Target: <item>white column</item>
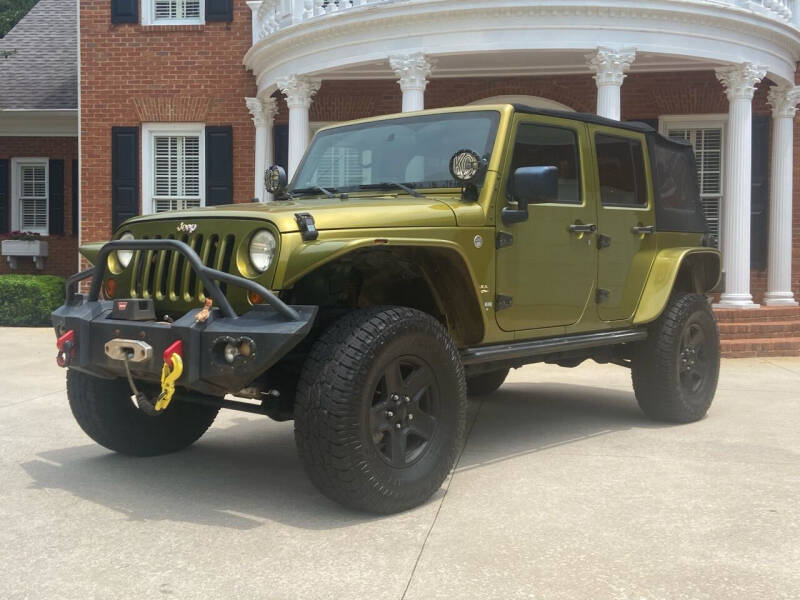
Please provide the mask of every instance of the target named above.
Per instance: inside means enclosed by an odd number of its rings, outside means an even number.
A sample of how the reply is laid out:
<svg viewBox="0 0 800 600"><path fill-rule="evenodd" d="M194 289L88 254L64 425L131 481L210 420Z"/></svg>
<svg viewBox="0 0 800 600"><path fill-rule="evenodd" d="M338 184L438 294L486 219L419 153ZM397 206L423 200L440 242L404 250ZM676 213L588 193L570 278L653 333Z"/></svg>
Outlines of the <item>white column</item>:
<svg viewBox="0 0 800 600"><path fill-rule="evenodd" d="M288 153L288 170L287 175L291 179L304 154L310 139L309 116L309 110L313 96L318 90L321 84L321 80L297 75L292 75L278 81L277 84L280 90L284 93L289 110Z"/></svg>
<svg viewBox="0 0 800 600"><path fill-rule="evenodd" d="M621 114L621 104L620 89L627 72L634 60L636 55L635 49L627 49L615 50L605 47L599 47L595 52L586 56L589 68L595 72L594 78L597 86L597 115L619 121Z"/></svg>
<svg viewBox="0 0 800 600"><path fill-rule="evenodd" d="M275 99L271 97L259 97L255 98L246 98L246 104L251 114L255 129L254 196L262 202L271 199L264 188L264 173L267 167L272 164L273 156L273 147L272 132L274 116L277 112L277 104Z"/></svg>
<svg viewBox="0 0 800 600"><path fill-rule="evenodd" d="M716 69L717 77L724 87L729 102L724 187L724 200L722 208L722 229L721 234L725 288L718 306L726 308L758 308L753 302L750 291L751 178L752 140L752 100L756 85L766 75L766 68L747 63Z"/></svg>
<svg viewBox="0 0 800 600"><path fill-rule="evenodd" d="M772 108L773 129L772 134L771 173L769 219L768 276L765 304L772 306L798 306L791 289L792 269L792 213L793 191L793 129L796 107L800 99L800 86L782 85L770 88L767 99Z"/></svg>
<svg viewBox="0 0 800 600"><path fill-rule="evenodd" d="M424 92L427 85L427 79L435 64L422 53L406 54L389 57L390 66L397 76L402 93L402 112L420 111L424 109Z"/></svg>

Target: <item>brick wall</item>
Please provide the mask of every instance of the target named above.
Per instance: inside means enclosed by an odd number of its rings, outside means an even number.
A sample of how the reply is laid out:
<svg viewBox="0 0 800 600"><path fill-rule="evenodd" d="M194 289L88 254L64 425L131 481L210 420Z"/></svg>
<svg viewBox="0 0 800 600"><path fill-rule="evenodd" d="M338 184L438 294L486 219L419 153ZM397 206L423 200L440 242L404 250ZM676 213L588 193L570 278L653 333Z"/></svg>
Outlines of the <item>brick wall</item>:
<svg viewBox="0 0 800 600"><path fill-rule="evenodd" d="M21 274L49 274L67 276L77 271L77 237L71 235L72 227L72 160L78 158L78 138L58 137L0 137L0 158L5 159L24 157L63 159L65 164L64 229L65 235L51 235L47 237L49 255L45 261L44 270L36 269L32 260L25 258L18 259L18 269L11 270L4 256L0 258L0 274L14 273Z"/></svg>
<svg viewBox="0 0 800 600"><path fill-rule="evenodd" d="M144 122L201 122L207 125L232 125L234 146L234 198L238 203L251 200L254 162L254 129L243 98L256 94L255 78L242 66L242 59L251 44L251 12L245 2L234 2L234 17L232 23L210 23L200 26L144 26L133 24L112 25L109 0L80 0L81 54L81 128L83 156L81 174L83 202L82 235L84 241L108 239L111 232L111 126L138 126Z"/></svg>

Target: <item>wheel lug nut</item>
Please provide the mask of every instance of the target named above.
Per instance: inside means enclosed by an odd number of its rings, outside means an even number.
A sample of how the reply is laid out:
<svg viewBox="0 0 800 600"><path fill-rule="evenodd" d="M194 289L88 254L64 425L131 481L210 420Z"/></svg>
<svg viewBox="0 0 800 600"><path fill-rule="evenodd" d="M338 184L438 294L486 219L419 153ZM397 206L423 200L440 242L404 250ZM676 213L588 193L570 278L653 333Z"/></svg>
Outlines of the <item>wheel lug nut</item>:
<svg viewBox="0 0 800 600"><path fill-rule="evenodd" d="M404 398L404 402L406 403L410 403L410 397L406 396Z"/></svg>
<svg viewBox="0 0 800 600"><path fill-rule="evenodd" d="M411 421L414 419L414 415L410 413L408 415L408 420Z"/></svg>
<svg viewBox="0 0 800 600"><path fill-rule="evenodd" d="M402 426L401 423L398 423L395 425L396 429L401 429Z"/></svg>
<svg viewBox="0 0 800 600"><path fill-rule="evenodd" d="M394 415L395 414L391 411L387 411L386 414L386 415L388 418L392 418Z"/></svg>
<svg viewBox="0 0 800 600"><path fill-rule="evenodd" d="M395 401L399 400L399 396L396 394L392 394L391 396L391 400Z"/></svg>

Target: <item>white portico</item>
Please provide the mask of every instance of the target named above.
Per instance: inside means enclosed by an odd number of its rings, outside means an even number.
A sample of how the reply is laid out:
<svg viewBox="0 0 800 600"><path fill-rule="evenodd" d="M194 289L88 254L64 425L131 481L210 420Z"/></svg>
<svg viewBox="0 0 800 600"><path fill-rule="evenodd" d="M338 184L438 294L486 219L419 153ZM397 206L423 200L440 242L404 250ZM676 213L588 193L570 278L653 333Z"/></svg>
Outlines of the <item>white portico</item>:
<svg viewBox="0 0 800 600"><path fill-rule="evenodd" d="M438 90L467 78L561 78L554 84L562 87L576 81L575 96L583 100L590 93L595 99L589 109L612 119L639 117L624 107L636 104L625 92L628 78L644 74L671 74L664 95L676 96L674 80L683 74L703 71L717 75L713 94L724 94L728 104L709 111L719 123L718 150L698 146L700 134L686 128L686 139L695 143L702 182L719 186L716 209L709 198L710 217L719 217L719 236L724 259L725 289L719 302L720 307L756 308L751 291L751 144L754 92L769 87L772 138L769 185L767 289L762 302L769 305L796 305L792 284L792 240L793 164L792 146L795 107L800 97L794 74L800 54L799 7L791 0L738 2L734 0L672 2L668 0L650 0L633 6L620 0L609 0L588 6L564 0L542 4L516 0L447 2L443 0L374 1L370 0L250 0L253 17L253 45L243 60L256 76L259 98L247 100L257 129L255 195L264 200L261 178L272 147L269 125L258 126L260 104L282 95L288 107L288 172L291 177L311 138L309 113L323 81L349 81L349 93L357 95L361 84L383 80L395 81L396 110L413 111L425 108L432 81L439 83ZM482 100L451 93L447 101L458 105ZM686 89L686 105L703 96L695 89ZM523 95L527 92L508 86L495 95ZM558 103L569 105L569 93L562 90ZM593 77L592 90L583 87L582 77ZM686 121L702 121L704 114L690 114ZM683 113L682 97L671 101ZM363 117L377 115L365 104ZM537 95L547 99L548 93L537 90ZM441 92L434 105L441 107Z"/></svg>

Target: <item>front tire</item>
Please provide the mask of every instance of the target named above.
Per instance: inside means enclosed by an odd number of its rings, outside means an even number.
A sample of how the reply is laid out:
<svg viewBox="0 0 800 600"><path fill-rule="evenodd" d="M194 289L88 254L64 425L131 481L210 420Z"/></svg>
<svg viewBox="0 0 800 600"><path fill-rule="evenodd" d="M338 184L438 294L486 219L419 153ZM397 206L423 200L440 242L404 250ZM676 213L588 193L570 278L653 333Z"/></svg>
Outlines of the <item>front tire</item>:
<svg viewBox="0 0 800 600"><path fill-rule="evenodd" d="M324 495L348 507L383 514L401 511L421 504L440 487L454 463L464 437L466 420L466 394L464 373L456 347L445 328L429 315L414 309L383 307L356 311L339 320L317 340L304 366L298 387L295 408L295 437L299 453L311 480Z"/></svg>
<svg viewBox="0 0 800 600"><path fill-rule="evenodd" d="M713 400L717 385L720 360L720 347L717 323L707 300L703 295L683 293L672 297L659 319L649 327L648 338L638 346L632 360L632 377L636 398L644 413L655 420L678 423L686 423L699 420L705 415Z"/></svg>
<svg viewBox="0 0 800 600"><path fill-rule="evenodd" d="M178 395L163 413L151 416L135 408L131 402L129 386L124 379L107 380L95 377L70 369L67 373L67 394L71 410L76 420L85 433L97 443L118 453L135 456L154 456L174 452L189 446L201 437L212 424L219 410L211 406L180 401Z"/></svg>

